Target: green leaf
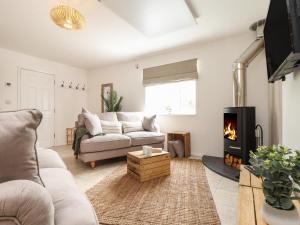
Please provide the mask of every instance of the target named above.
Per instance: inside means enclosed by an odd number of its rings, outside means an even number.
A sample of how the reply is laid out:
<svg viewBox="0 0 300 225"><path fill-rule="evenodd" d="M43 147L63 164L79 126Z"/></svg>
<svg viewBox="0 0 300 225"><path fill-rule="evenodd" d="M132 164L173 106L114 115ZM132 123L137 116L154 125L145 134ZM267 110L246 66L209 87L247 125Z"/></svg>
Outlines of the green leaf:
<svg viewBox="0 0 300 225"><path fill-rule="evenodd" d="M101 97L104 102L105 108L107 112L114 112L121 111L122 107L121 103L123 99L123 97L118 98L117 92L113 90L111 90L106 99L102 94Z"/></svg>

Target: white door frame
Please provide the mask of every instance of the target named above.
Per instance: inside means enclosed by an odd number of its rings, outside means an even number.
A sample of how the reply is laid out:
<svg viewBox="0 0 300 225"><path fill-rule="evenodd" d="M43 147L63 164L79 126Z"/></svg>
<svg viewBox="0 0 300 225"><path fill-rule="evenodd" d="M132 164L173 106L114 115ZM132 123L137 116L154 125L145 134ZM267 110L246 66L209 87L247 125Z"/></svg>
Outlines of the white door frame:
<svg viewBox="0 0 300 225"><path fill-rule="evenodd" d="M23 70L35 72L39 73L43 73L53 77L54 84L53 89L54 97L53 95L54 103L53 121L54 135L53 133L54 141L53 146L55 146L56 140L55 132L56 128L55 124L56 116L56 111L55 106L56 100L55 96L56 94L55 92L56 78L55 74L50 73L39 70L31 69L24 67L17 67L17 87L18 85L17 92L17 107L19 111L21 108L21 78L22 72Z"/></svg>

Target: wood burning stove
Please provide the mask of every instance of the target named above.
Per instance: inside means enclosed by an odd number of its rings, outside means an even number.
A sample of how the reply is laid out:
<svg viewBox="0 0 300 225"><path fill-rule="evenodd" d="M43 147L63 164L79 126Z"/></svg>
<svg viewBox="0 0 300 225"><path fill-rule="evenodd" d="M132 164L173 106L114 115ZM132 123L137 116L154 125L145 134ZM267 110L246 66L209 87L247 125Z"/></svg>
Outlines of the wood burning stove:
<svg viewBox="0 0 300 225"><path fill-rule="evenodd" d="M246 89L247 85L246 80L247 68L254 58L263 50L264 42L262 31L263 31L264 19L251 25L250 29L257 32L257 37L254 42L250 45L234 63L233 68L233 79L234 107L225 108L224 111L224 157L209 156L205 155L202 158L204 165L219 174L230 179L237 181L239 180L239 171L238 169L241 163L248 164L249 160L249 152L252 150L256 150L255 125L255 107L246 107L247 105ZM258 142L262 144L262 141ZM260 137L262 138L262 133Z"/></svg>
<svg viewBox="0 0 300 225"><path fill-rule="evenodd" d="M240 164L248 164L249 158L249 153L252 149L254 151L256 147L255 130L255 107L229 107L224 109L224 163L235 168L239 168Z"/></svg>

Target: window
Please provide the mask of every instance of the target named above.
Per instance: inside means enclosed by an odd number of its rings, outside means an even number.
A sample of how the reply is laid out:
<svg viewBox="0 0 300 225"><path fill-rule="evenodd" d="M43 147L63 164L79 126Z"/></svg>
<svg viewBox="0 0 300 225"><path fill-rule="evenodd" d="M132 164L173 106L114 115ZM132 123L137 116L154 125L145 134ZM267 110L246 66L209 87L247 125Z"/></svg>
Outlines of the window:
<svg viewBox="0 0 300 225"><path fill-rule="evenodd" d="M196 80L189 80L191 81L186 81L171 83L164 84L152 86L147 86L145 96L146 112L153 113L163 115L169 114L174 115L192 115L196 114Z"/></svg>

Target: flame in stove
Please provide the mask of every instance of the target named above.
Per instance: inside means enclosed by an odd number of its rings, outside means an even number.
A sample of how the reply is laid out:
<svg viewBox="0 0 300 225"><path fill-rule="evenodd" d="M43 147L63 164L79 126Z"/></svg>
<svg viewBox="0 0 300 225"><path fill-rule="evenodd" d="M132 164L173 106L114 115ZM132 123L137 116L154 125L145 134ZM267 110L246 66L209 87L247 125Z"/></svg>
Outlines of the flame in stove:
<svg viewBox="0 0 300 225"><path fill-rule="evenodd" d="M231 123L227 123L229 124L224 128L224 137L234 141L237 140L237 133L235 129L233 128Z"/></svg>

